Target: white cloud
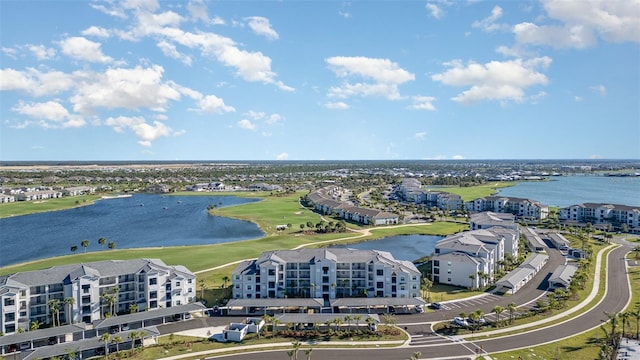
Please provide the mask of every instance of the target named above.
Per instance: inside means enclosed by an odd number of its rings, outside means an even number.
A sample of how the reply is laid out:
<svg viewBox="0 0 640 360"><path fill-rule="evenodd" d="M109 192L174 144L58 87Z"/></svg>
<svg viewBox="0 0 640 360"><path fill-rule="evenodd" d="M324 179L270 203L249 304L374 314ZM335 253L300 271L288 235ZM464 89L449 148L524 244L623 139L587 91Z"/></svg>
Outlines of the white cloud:
<svg viewBox="0 0 640 360"><path fill-rule="evenodd" d="M42 96L53 95L71 89L74 85L74 76L58 71L42 72L33 68L28 68L23 71L8 68L6 69L0 69L0 90L14 90L23 91L34 96Z"/></svg>
<svg viewBox="0 0 640 360"><path fill-rule="evenodd" d="M279 38L278 34L271 26L269 19L263 17L255 16L245 18L249 27L255 34L263 36L271 40L275 40Z"/></svg>
<svg viewBox="0 0 640 360"><path fill-rule="evenodd" d="M254 131L256 128L256 127L251 121L246 119L241 119L243 120L238 121L237 126L243 129Z"/></svg>
<svg viewBox="0 0 640 360"><path fill-rule="evenodd" d="M502 17L502 8L496 5L492 10L491 15L483 19L472 23L472 27L481 29L486 32L492 32L498 30L504 26L495 23L498 19Z"/></svg>
<svg viewBox="0 0 640 360"><path fill-rule="evenodd" d="M263 119L266 115L266 113L264 112L259 112L251 110L244 114L245 115L252 118L252 119L257 120Z"/></svg>
<svg viewBox="0 0 640 360"><path fill-rule="evenodd" d="M28 49L35 55L38 60L47 60L52 58L56 55L56 51L52 48L48 48L43 45L28 45Z"/></svg>
<svg viewBox="0 0 640 360"><path fill-rule="evenodd" d="M249 117L254 120L263 120L265 124L271 125L275 125L281 122L285 119L279 114L275 113L268 115L264 112L260 112L252 110L250 110L244 114L245 116Z"/></svg>
<svg viewBox="0 0 640 360"><path fill-rule="evenodd" d="M276 160L287 160L289 158L289 154L285 152L281 153L276 156Z"/></svg>
<svg viewBox="0 0 640 360"><path fill-rule="evenodd" d="M101 44L96 42L91 41L83 37L71 37L61 40L59 44L64 54L74 59L92 62L107 63L112 61L112 58L103 54L101 48Z"/></svg>
<svg viewBox="0 0 640 360"><path fill-rule="evenodd" d="M427 132L418 132L414 134L414 138L421 141L425 139L427 135Z"/></svg>
<svg viewBox="0 0 640 360"><path fill-rule="evenodd" d="M465 159L464 156L460 155L456 155L452 156L452 159L455 160L461 160Z"/></svg>
<svg viewBox="0 0 640 360"><path fill-rule="evenodd" d="M115 7L109 8L107 6L99 4L92 3L90 6L95 9L105 14L123 19L124 19L128 18L123 9Z"/></svg>
<svg viewBox="0 0 640 360"><path fill-rule="evenodd" d="M226 105L223 100L214 95L208 95L199 100L198 103L202 111L212 113L216 113L220 114L224 112L235 112L235 108L231 106Z"/></svg>
<svg viewBox="0 0 640 360"><path fill-rule="evenodd" d="M435 106L433 105L433 101L435 101L436 97L422 96L413 96L412 99L413 100L413 104L409 106L410 109L421 110L425 110L432 111L436 110Z"/></svg>
<svg viewBox="0 0 640 360"><path fill-rule="evenodd" d="M207 24L216 25L222 25L225 23L224 20L219 17L215 16L213 18L209 18L206 5L202 0L195 0L188 3L186 7L190 14L192 19L196 21L199 20Z"/></svg>
<svg viewBox="0 0 640 360"><path fill-rule="evenodd" d="M582 102L583 100L583 98L579 96L574 96L574 101L577 102Z"/></svg>
<svg viewBox="0 0 640 360"><path fill-rule="evenodd" d="M601 1L594 0L584 1L544 0L542 2L548 18L556 22L560 22L560 25L538 25L526 22L515 25L513 29L518 43L551 46L555 48L585 48L595 45L598 39L609 42L640 42L640 2L623 0Z"/></svg>
<svg viewBox="0 0 640 360"><path fill-rule="evenodd" d="M139 116L133 117L120 116L118 117L110 117L105 120L105 125L112 127L117 132L123 132L127 129L131 130L138 138L138 144L145 147L150 147L155 140L161 137L167 137L174 134L172 129L160 121L154 121L153 124L148 124L143 117Z"/></svg>
<svg viewBox="0 0 640 360"><path fill-rule="evenodd" d="M1 50L5 55L14 59L17 59L18 51L17 49L12 48L2 47Z"/></svg>
<svg viewBox="0 0 640 360"><path fill-rule="evenodd" d="M429 12L431 16L437 19L441 19L445 14L444 10L437 4L435 3L430 2L425 5L426 8Z"/></svg>
<svg viewBox="0 0 640 360"><path fill-rule="evenodd" d="M607 92L607 90L605 86L603 85L598 85L594 86L591 86L589 89L596 92L602 96L606 96Z"/></svg>
<svg viewBox="0 0 640 360"><path fill-rule="evenodd" d="M157 43L158 48L162 51L164 55L180 61L185 64L189 66L191 65L192 61L191 57L187 55L178 52L174 44L171 43L164 40L162 40Z"/></svg>
<svg viewBox="0 0 640 360"><path fill-rule="evenodd" d="M446 85L462 87L470 86L469 90L463 91L451 100L467 104L485 100L513 101L520 102L524 101L526 88L538 85L545 85L549 82L545 75L537 71L537 68L546 69L551 63L551 59L547 57L541 57L527 60L518 59L504 62L494 61L484 64L470 62L466 66L459 61L454 61L444 64L451 68L443 73L432 75L432 80L440 82Z"/></svg>
<svg viewBox="0 0 640 360"><path fill-rule="evenodd" d="M82 31L81 34L85 36L90 36L102 38L106 38L110 37L110 35L109 30L108 30L104 28L95 26L92 26Z"/></svg>
<svg viewBox="0 0 640 360"><path fill-rule="evenodd" d="M357 95L364 96L382 96L392 100L399 99L400 97L398 86L403 83L415 80L415 75L399 67L398 64L386 59L359 57L347 57L340 56L328 58L325 60L335 75L341 78L354 77L358 77L373 81L373 83L345 83L339 87L334 87L330 88L328 96L333 97L344 98Z"/></svg>
<svg viewBox="0 0 640 360"><path fill-rule="evenodd" d="M19 127L25 127L29 125L36 125L45 128L56 128L79 127L83 126L87 123L81 117L70 114L66 108L58 102L54 101L50 101L39 103L25 103L21 101L11 109L13 111L37 121L33 122L28 120Z"/></svg>
<svg viewBox="0 0 640 360"><path fill-rule="evenodd" d="M78 84L75 94L71 97L71 101L74 105L74 111L83 114L92 114L96 108L114 109L118 108L135 109L146 108L160 112L166 111L170 101L180 100L180 94L171 83L163 83L162 78L164 70L161 66L155 65L148 68L136 67L131 69L121 68L110 68L105 73L85 72L77 72L76 75L82 79Z"/></svg>
<svg viewBox="0 0 640 360"><path fill-rule="evenodd" d="M324 106L329 109L334 109L343 110L348 109L351 107L349 105L343 102L326 102Z"/></svg>
<svg viewBox="0 0 640 360"><path fill-rule="evenodd" d="M352 17L352 16L349 12L343 11L339 11L338 14L344 18L348 18L347 19Z"/></svg>

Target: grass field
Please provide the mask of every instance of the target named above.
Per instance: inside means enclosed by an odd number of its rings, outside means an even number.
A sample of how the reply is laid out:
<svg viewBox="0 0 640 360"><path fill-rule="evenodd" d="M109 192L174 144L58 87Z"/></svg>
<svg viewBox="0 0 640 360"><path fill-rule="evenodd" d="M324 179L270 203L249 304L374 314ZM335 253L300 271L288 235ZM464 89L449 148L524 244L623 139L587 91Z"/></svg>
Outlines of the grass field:
<svg viewBox="0 0 640 360"><path fill-rule="evenodd" d="M496 182L494 183L484 184L479 186L469 187L450 187L438 188L435 190L442 191L452 193L461 196L463 201L469 201L481 197L489 196L495 194L499 188L514 186L517 183L511 182Z"/></svg>
<svg viewBox="0 0 640 360"><path fill-rule="evenodd" d="M17 201L12 203L0 204L0 218L32 214L37 213L68 209L93 204L94 201L101 198L101 195L97 195L88 195L50 199L38 201Z"/></svg>

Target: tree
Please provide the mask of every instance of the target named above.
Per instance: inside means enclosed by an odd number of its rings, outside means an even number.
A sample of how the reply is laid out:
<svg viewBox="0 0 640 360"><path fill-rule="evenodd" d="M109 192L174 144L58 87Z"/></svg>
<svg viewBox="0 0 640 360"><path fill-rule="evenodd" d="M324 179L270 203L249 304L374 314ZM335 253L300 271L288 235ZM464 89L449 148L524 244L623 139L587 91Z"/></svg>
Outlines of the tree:
<svg viewBox="0 0 640 360"><path fill-rule="evenodd" d="M509 312L509 317L510 323L513 323L513 320L516 309L516 304L512 302L508 304L507 308Z"/></svg>
<svg viewBox="0 0 640 360"><path fill-rule="evenodd" d="M353 318L354 322L355 320L356 326L356 330L359 330L359 323L362 317L360 316L362 315L354 315Z"/></svg>
<svg viewBox="0 0 640 360"><path fill-rule="evenodd" d="M123 338L119 335L115 335L111 340L112 340L112 342L116 344L116 353L119 353L119 344L123 342Z"/></svg>
<svg viewBox="0 0 640 360"><path fill-rule="evenodd" d="M60 301L57 299L52 299L47 302L50 311L50 315L52 320L52 326L59 326L60 324L59 319L57 316L59 313L60 305ZM58 319L57 323L56 319Z"/></svg>
<svg viewBox="0 0 640 360"><path fill-rule="evenodd" d="M90 245L90 241L85 239L81 243L81 245L84 249L85 254L86 252L86 251L89 245Z"/></svg>
<svg viewBox="0 0 640 360"><path fill-rule="evenodd" d="M344 321L346 321L348 325L348 330L351 330L351 323L353 319L354 318L350 315L346 315L344 318Z"/></svg>
<svg viewBox="0 0 640 360"><path fill-rule="evenodd" d="M421 355L421 352L415 352L411 355L410 360L416 360L420 359Z"/></svg>
<svg viewBox="0 0 640 360"><path fill-rule="evenodd" d="M128 337L131 341L132 342L131 347L131 354L133 355L135 348L135 340L136 340L138 336L138 332L136 331L130 331L128 335Z"/></svg>
<svg viewBox="0 0 640 360"><path fill-rule="evenodd" d="M200 299L201 301L204 300L204 293L206 289L206 283L204 279L200 279L199 281L200 293Z"/></svg>
<svg viewBox="0 0 640 360"><path fill-rule="evenodd" d="M108 244L108 248L111 249L115 249L116 247L116 243L114 242L109 242Z"/></svg>
<svg viewBox="0 0 640 360"><path fill-rule="evenodd" d="M265 322L266 326L271 325L271 330L273 333L273 327L272 323L274 319L275 318L270 315L266 314L264 314L262 318Z"/></svg>
<svg viewBox="0 0 640 360"><path fill-rule="evenodd" d="M425 299L427 302L431 302L430 297L430 290L433 285L433 283L428 277L424 276L423 276L421 281L422 289L426 290L427 295L425 298Z"/></svg>
<svg viewBox="0 0 640 360"><path fill-rule="evenodd" d="M227 288L226 287L227 282L231 281L230 277L226 275L222 277L223 284L223 288Z"/></svg>
<svg viewBox="0 0 640 360"><path fill-rule="evenodd" d="M30 331L34 331L39 329L42 324L42 323L37 320L35 320L30 323Z"/></svg>
<svg viewBox="0 0 640 360"><path fill-rule="evenodd" d="M64 303L67 307L67 313L68 323L71 324L73 323L73 306L75 303L76 302L74 297L68 297L63 300Z"/></svg>
<svg viewBox="0 0 640 360"><path fill-rule="evenodd" d="M139 308L137 304L135 303L131 303L129 306L129 310L130 314L133 314L138 312Z"/></svg>
<svg viewBox="0 0 640 360"><path fill-rule="evenodd" d="M108 334L110 333L105 333L100 336L100 342L101 340L104 344L104 354L105 356L109 356L109 340L111 340L111 335Z"/></svg>
<svg viewBox="0 0 640 360"><path fill-rule="evenodd" d="M313 348L307 348L309 349L305 349L304 352L307 358L307 360L310 360L311 358L311 354L313 350Z"/></svg>
<svg viewBox="0 0 640 360"><path fill-rule="evenodd" d="M292 343L294 352L294 356L296 360L297 360L298 356L298 350L300 349L301 345L302 344L298 341L296 341Z"/></svg>
<svg viewBox="0 0 640 360"><path fill-rule="evenodd" d="M74 245L70 247L70 251L73 253L75 253L78 249L78 247Z"/></svg>
<svg viewBox="0 0 640 360"><path fill-rule="evenodd" d="M336 328L335 329L336 333L340 327L343 323L342 319L338 317L337 317L332 321Z"/></svg>
<svg viewBox="0 0 640 360"><path fill-rule="evenodd" d="M633 316L631 312L625 312L621 314L620 313L620 318L622 321L622 336L625 337L626 335L626 326L630 321L632 316Z"/></svg>
<svg viewBox="0 0 640 360"><path fill-rule="evenodd" d="M287 350L287 354L290 360L292 360L294 356L295 352L293 350L289 350L288 352Z"/></svg>
<svg viewBox="0 0 640 360"><path fill-rule="evenodd" d="M496 323L500 323L500 317L503 312L504 312L505 308L499 305L496 305L493 309L492 311L496 314L497 318Z"/></svg>
<svg viewBox="0 0 640 360"><path fill-rule="evenodd" d="M103 249L106 242L106 238L104 237L100 237L98 240L98 242L101 246Z"/></svg>

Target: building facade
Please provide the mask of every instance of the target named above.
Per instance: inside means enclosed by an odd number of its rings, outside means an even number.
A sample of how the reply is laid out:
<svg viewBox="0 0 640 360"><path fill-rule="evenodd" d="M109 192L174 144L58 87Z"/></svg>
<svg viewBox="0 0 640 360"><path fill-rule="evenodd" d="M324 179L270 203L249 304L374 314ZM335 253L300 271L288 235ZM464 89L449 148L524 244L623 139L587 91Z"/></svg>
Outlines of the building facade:
<svg viewBox="0 0 640 360"><path fill-rule="evenodd" d="M489 211L497 213L510 213L520 218L536 220L539 220L547 218L549 211L548 206L541 204L539 201L521 198L509 197L489 196L476 199L465 203L465 209L470 212L478 212Z"/></svg>
<svg viewBox="0 0 640 360"><path fill-rule="evenodd" d="M14 333L20 328L28 331L30 322L51 323L53 318L59 318L61 323L88 323L104 318L107 314L129 312L133 305L140 311L187 304L195 301L196 287L196 276L184 266L168 266L158 259L138 259L122 261L114 260L53 267L48 269L17 273L7 276L0 277L0 333ZM51 309L55 306L59 309L58 314Z"/></svg>
<svg viewBox="0 0 640 360"><path fill-rule="evenodd" d="M390 253L372 250L357 250L344 248L284 250L265 252L256 260L243 262L233 271L233 299L316 298L321 298L325 300L350 297L393 297L404 298L420 296L420 288L421 274L414 264L408 261L395 260Z"/></svg>
<svg viewBox="0 0 640 360"><path fill-rule="evenodd" d="M590 223L593 225L609 225L616 229L621 229L625 227L632 231L640 231L640 208L623 205L595 203L583 203L559 209L558 218L562 221L571 221L585 224Z"/></svg>

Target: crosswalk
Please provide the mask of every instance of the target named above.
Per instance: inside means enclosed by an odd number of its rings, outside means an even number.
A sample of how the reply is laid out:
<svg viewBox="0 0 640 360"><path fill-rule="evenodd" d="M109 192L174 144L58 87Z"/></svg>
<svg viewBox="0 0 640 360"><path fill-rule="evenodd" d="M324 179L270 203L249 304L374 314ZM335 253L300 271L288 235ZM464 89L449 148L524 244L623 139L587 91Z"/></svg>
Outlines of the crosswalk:
<svg viewBox="0 0 640 360"><path fill-rule="evenodd" d="M450 338L448 338L434 334L418 334L411 336L411 340L409 344L411 346L439 345L453 342Z"/></svg>

